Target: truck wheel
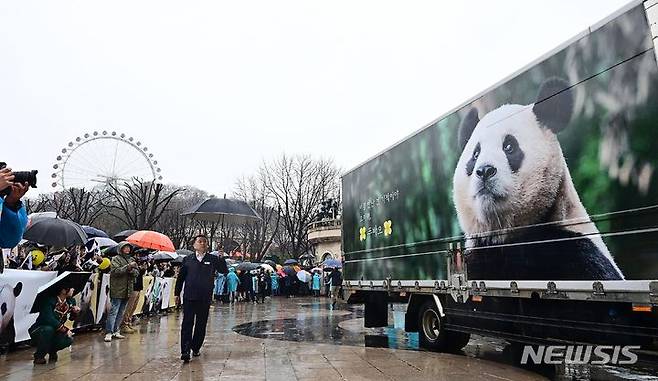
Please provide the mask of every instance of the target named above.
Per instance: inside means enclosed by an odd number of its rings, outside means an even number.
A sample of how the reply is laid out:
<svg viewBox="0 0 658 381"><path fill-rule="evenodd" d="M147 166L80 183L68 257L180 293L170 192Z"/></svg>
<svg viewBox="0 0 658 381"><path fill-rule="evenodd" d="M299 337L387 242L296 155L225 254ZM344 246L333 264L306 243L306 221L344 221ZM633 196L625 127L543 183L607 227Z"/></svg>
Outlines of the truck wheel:
<svg viewBox="0 0 658 381"><path fill-rule="evenodd" d="M445 349L446 332L443 326L443 320L433 300L429 300L423 304L419 310L418 319L418 327L420 346L431 350L438 351Z"/></svg>

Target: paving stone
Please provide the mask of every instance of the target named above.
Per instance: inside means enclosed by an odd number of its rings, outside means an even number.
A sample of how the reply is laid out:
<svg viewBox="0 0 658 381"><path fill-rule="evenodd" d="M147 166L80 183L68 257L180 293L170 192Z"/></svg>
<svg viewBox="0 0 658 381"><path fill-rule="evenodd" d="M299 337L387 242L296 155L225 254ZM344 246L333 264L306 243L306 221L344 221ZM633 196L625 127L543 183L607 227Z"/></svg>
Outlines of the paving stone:
<svg viewBox="0 0 658 381"><path fill-rule="evenodd" d="M322 381L401 380L405 381L447 379L453 380L492 379L531 380L542 379L537 375L502 364L460 355L450 355L419 351L366 347L362 330L351 332L339 327L340 321L361 318L352 311L330 311L324 299L306 298L282 299L269 299L266 305L239 304L232 306L212 306L205 343L200 356L185 365L180 360L180 346L179 342L181 314L177 312L141 321L135 334L128 335L126 339L105 343L102 334L94 332L76 334L72 348L59 352L59 363L33 366L31 349L18 350L0 358L0 380L87 381L142 380L146 381L173 380L249 380ZM408 349L409 342L400 342L401 346ZM357 323L344 326L354 327Z"/></svg>

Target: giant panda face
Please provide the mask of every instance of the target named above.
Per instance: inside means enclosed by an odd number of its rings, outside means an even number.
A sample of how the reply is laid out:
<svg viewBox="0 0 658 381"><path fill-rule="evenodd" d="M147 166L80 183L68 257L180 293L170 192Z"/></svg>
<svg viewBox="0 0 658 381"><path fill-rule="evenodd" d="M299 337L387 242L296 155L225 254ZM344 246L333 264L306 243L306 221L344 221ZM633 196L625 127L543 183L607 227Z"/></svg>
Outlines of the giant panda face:
<svg viewBox="0 0 658 381"><path fill-rule="evenodd" d="M518 105L505 105L485 115L475 128L460 158L454 177L455 202L462 217L475 220L462 225L468 226L478 225L487 230L494 230L512 227L516 225L524 210L530 208L536 212L538 207L549 207L550 201L555 199L564 167L561 149L554 133L540 125L531 107Z"/></svg>
<svg viewBox="0 0 658 381"><path fill-rule="evenodd" d="M0 286L0 333L2 333L9 324L14 314L15 309L16 299L20 294L22 290L22 283L18 282L16 286L12 287L8 284Z"/></svg>
<svg viewBox="0 0 658 381"><path fill-rule="evenodd" d="M535 105L504 105L488 113L479 121L477 109L472 109L463 120L459 135L463 149L453 177L453 197L461 227L466 234L480 233L537 223L555 202L566 167L556 133L566 125L571 115L572 102L570 93L563 96L549 96L568 87L563 81L551 80L544 84Z"/></svg>

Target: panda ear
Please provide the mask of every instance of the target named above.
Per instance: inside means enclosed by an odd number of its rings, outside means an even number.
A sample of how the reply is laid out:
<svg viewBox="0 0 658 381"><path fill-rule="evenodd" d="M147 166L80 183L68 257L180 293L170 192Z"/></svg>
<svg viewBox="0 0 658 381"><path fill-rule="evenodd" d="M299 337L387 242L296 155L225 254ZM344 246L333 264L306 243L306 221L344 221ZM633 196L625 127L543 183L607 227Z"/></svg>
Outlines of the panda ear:
<svg viewBox="0 0 658 381"><path fill-rule="evenodd" d="M479 122L478 110L472 107L462 121L458 133L458 141L460 149L460 153L464 149L472 133Z"/></svg>
<svg viewBox="0 0 658 381"><path fill-rule="evenodd" d="M18 282L14 288L13 291L15 297L18 297L20 294L22 290L23 284L22 286L22 282Z"/></svg>
<svg viewBox="0 0 658 381"><path fill-rule="evenodd" d="M574 104L573 92L568 82L559 78L549 78L541 86L535 103L533 107L533 111L541 124L555 133L562 131L568 124L572 116Z"/></svg>

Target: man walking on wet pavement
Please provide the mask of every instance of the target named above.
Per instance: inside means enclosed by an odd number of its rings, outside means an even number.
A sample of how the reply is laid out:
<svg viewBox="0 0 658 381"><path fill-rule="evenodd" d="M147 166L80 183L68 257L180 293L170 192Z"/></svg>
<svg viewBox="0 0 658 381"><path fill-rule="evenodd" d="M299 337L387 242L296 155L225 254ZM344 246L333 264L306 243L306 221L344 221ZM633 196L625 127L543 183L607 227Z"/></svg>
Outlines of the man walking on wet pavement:
<svg viewBox="0 0 658 381"><path fill-rule="evenodd" d="M181 359L186 363L190 361L190 349L194 357L198 357L205 337L209 310L212 300L215 273L219 272L225 275L229 272L224 258L208 254L208 238L204 235L198 235L194 238L193 245L196 255L189 255L184 258L176 283L175 289L176 303L180 306L180 295L184 286L183 299L183 319L181 329Z"/></svg>
<svg viewBox="0 0 658 381"><path fill-rule="evenodd" d="M332 308L335 308L337 301L339 290L342 285L343 278L340 270L336 268L332 270L329 277L330 277L331 292Z"/></svg>

